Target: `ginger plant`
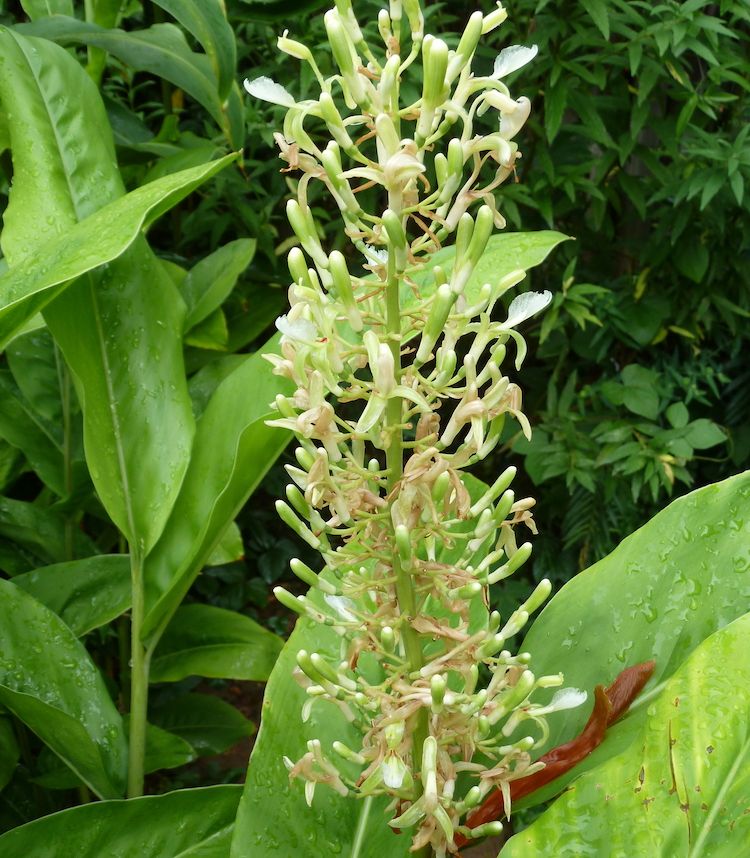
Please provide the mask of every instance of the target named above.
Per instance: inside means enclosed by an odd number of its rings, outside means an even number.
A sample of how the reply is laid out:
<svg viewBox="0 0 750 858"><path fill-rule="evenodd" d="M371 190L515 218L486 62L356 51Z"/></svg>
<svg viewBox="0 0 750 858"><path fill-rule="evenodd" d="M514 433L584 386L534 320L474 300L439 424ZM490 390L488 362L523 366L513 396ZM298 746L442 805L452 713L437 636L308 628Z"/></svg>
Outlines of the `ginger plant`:
<svg viewBox="0 0 750 858"><path fill-rule="evenodd" d="M515 46L502 50L490 75L474 76L471 65L479 40L504 22L505 9L473 13L454 51L442 39L426 34L419 0L394 0L376 19L382 45L374 49L356 20L350 0L338 0L324 20L337 74L324 78L309 47L282 35L279 49L309 64L322 90L317 98L297 102L282 86L264 77L244 83L250 94L288 107L282 133L275 136L297 190L286 211L299 244L289 252L290 311L276 323L282 335L280 353L266 356L296 388L293 396L277 396L275 425L294 431L299 444L285 501L277 501L279 516L321 555L324 565L319 574L297 559L291 570L320 595L316 600L276 588L277 599L294 611L339 632L342 659L334 664L316 652L298 652L298 677L308 694L308 708L321 699L337 704L362 733L359 747L323 746L314 738L300 761L287 761L291 777L304 779L308 803L321 782L347 796L391 796L391 827L412 830L414 853L441 856L457 852L454 837L482 837L500 830L499 821L470 830L465 816L493 790L501 789L510 808L510 782L538 770L530 755L547 737L546 715L585 701L586 693L564 688L547 705L531 702L535 689L562 686L563 675L534 676L528 655L505 648L550 594L551 583L544 579L509 618L489 609L489 588L515 572L531 555L530 543L516 544L516 526L533 527L533 499L514 500L512 467L473 497L464 471L494 451L508 414L530 433L521 408L521 390L501 370L511 339L519 368L527 348L517 326L548 304L550 293L521 293L505 312L501 297L525 278L520 269L494 282L476 284L471 278L494 230L505 223L495 204L495 191L512 174L520 154L514 139L530 112L529 100L512 98L502 79L534 57L535 49ZM340 210L348 251L325 250L307 197L311 182L320 182ZM436 251L453 248L448 264L434 264ZM422 95L412 103L401 94L416 86ZM375 211L363 208L363 198L375 199ZM457 790L460 775L472 784ZM331 140L318 143L324 127Z"/></svg>

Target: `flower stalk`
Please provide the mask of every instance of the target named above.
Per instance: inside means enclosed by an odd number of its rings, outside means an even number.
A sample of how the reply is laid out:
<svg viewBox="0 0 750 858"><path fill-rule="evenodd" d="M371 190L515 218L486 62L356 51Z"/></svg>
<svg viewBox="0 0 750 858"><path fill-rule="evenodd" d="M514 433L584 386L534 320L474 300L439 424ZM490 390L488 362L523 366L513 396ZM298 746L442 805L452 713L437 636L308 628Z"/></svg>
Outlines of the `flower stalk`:
<svg viewBox="0 0 750 858"><path fill-rule="evenodd" d="M519 387L501 371L510 346L520 367L527 347L517 327L548 304L550 293L523 293L505 307L502 297L525 278L522 270L482 283L476 272L494 229L505 225L494 196L520 156L514 139L530 111L528 99L513 100L502 79L534 57L535 49L512 47L500 53L491 75L475 75L471 70L478 41L504 21L504 8L472 15L455 48L425 31L418 0L393 0L376 21L382 45L373 47L354 16L350 0L338 0L324 18L337 72L325 79L306 47L283 34L279 48L309 64L322 89L318 97L300 101L267 77L244 83L250 94L287 107L283 130L275 139L297 183L286 212L299 244L289 253L290 311L278 321L282 353L266 355L278 373L294 382L294 395L276 397L277 418L270 423L293 431L299 441L286 500L276 502L281 518L322 555L323 569L317 573L297 559L290 568L311 590L305 597L276 588L277 599L296 613L336 630L342 645L338 659L301 650L297 677L309 697L302 716L321 701L338 706L361 733L359 748L311 740L302 760L286 760L292 778L303 778L308 803L321 783L348 797L390 796L391 827L411 830L413 853L442 857L457 852L457 840L496 833L498 823L470 829L465 818L498 788L509 806L509 784L540 769L531 753L547 739L547 717L556 710L580 704L586 695L569 688L544 706L531 700L537 690L562 685L562 675L535 676L526 653L514 654L506 646L550 594L550 583L543 580L525 602L506 619L490 609L490 587L515 572L531 555L530 543L516 544L517 527L534 530L531 498L516 499L510 487L515 471L509 467L489 488L471 480L465 469L492 453L510 416L529 434ZM314 183L321 184L340 211L349 249L327 252L309 206ZM418 100L404 103L402 82L411 77ZM321 125L331 137L321 142Z"/></svg>

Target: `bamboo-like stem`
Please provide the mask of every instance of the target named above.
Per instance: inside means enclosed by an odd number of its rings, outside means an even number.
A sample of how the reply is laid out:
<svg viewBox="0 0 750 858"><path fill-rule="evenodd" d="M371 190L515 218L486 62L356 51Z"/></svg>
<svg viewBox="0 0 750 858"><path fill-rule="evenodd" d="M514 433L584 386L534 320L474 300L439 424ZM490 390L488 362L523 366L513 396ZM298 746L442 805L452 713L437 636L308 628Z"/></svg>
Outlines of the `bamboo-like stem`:
<svg viewBox="0 0 750 858"><path fill-rule="evenodd" d="M128 777L127 794L129 798L143 795L144 766L150 659L150 651L145 648L141 640L141 632L144 616L143 564L140 552L131 545L130 561L131 565L132 598L131 623L131 681Z"/></svg>

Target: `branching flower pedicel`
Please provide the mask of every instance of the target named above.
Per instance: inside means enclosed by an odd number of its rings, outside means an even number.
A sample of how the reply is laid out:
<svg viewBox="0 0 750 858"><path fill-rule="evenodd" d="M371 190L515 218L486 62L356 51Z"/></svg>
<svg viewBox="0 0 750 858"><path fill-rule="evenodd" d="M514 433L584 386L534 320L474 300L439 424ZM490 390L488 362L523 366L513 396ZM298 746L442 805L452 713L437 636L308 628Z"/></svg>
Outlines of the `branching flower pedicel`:
<svg viewBox="0 0 750 858"><path fill-rule="evenodd" d="M495 449L508 413L529 433L521 407L521 391L500 369L511 339L519 368L526 346L516 327L548 304L550 293L525 293L512 300L506 318L499 298L524 278L523 270L478 286L470 279L494 229L504 225L493 195L521 157L513 140L530 112L527 98L512 99L502 79L534 57L535 48L506 47L488 77L474 77L470 65L479 40L505 20L504 8L472 15L454 51L443 40L425 34L418 0L396 0L376 23L385 48L371 49L346 0L341 0L324 17L332 54L340 73L324 80L309 48L283 35L279 49L310 64L322 90L319 98L298 102L281 86L265 77L244 83L250 94L289 107L278 142L289 171L300 178L286 212L300 244L289 253L291 311L278 321L282 355L268 355L277 373L292 380L297 392L276 399L277 425L294 431L299 442L286 501L276 502L281 517L322 556L326 567L318 574L296 559L292 571L323 596L317 601L276 588L277 597L292 610L340 632L343 658L336 664L311 651L298 653L299 676L311 700L332 700L362 732L360 747L324 747L314 739L302 760L288 763L292 776L305 778L308 802L321 782L348 796L392 795L393 828L413 828L413 851L455 852L454 834L478 838L498 830L499 822L470 831L462 822L493 788L501 788L510 807L509 782L537 770L530 753L547 738L546 717L555 710L580 705L586 694L564 688L544 707L530 701L535 689L562 685L562 675L535 677L526 654L513 655L504 646L550 594L546 579L506 621L487 608L489 587L514 573L530 557L530 544L516 545L515 526L533 527L531 498L516 501L509 487L515 471L509 467L489 488L473 496L463 471ZM339 208L353 253L324 250L308 202L308 187L321 181ZM357 662L366 650L379 666L380 681L362 675ZM402 84L410 75L422 93L417 102L401 104ZM360 191L381 188L379 210L364 211ZM332 139L320 149L307 129L326 127ZM353 781L337 758L358 764L360 776ZM455 786L462 772L475 784L460 796ZM486 113L495 130L483 135L475 126ZM452 240L452 252L440 266L433 257Z"/></svg>

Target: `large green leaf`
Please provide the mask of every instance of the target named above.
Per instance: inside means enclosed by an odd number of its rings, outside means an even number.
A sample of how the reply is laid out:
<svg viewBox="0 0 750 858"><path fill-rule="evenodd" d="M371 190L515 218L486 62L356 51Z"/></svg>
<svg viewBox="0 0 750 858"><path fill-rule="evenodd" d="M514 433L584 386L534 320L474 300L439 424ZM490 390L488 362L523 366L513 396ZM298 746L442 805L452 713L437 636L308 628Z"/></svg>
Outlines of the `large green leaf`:
<svg viewBox="0 0 750 858"><path fill-rule="evenodd" d="M32 20L54 14L73 15L73 0L21 0L21 6L29 17Z"/></svg>
<svg viewBox="0 0 750 858"><path fill-rule="evenodd" d="M194 425L182 362L181 335L184 311L178 293L144 240L136 234L129 250L100 272L81 278L45 308L45 318L70 367L83 410L86 457L95 486L109 514L133 546L144 554L155 542L167 518L187 464ZM66 248L74 232L87 224L75 222L94 215L98 251L110 201L123 193L104 109L94 85L77 62L67 52L46 40L29 40L7 31L2 38L12 57L4 64L0 84L6 106L13 106L11 125L14 166L14 179L2 245L12 265L7 277L27 266L38 219L68 229ZM74 84L78 93L73 111L65 94ZM100 129L96 136L86 132L92 126ZM49 270L38 259L36 270Z"/></svg>
<svg viewBox="0 0 750 858"><path fill-rule="evenodd" d="M232 521L288 442L287 432L265 426L265 420L272 416L270 405L277 393L289 391L288 383L272 374L270 364L258 353L245 361L219 384L198 422L189 466L165 531L145 563L146 612L144 635L151 636L176 608ZM278 338L274 338L265 350L278 347Z"/></svg>
<svg viewBox="0 0 750 858"><path fill-rule="evenodd" d="M130 608L131 595L130 563L127 555L99 555L78 560L51 565L14 577L13 583L30 594L57 614L76 635L81 636L93 629L107 624Z"/></svg>
<svg viewBox="0 0 750 858"><path fill-rule="evenodd" d="M107 29L74 18L57 15L51 18L44 18L27 25L20 25L16 29L26 36L36 36L66 44L83 44L103 49L137 71L143 71L165 79L185 92L205 108L220 127L224 129L226 122L217 88L218 84L209 57L191 50L182 29L170 23L156 24L148 29L127 31L116 29Z"/></svg>
<svg viewBox="0 0 750 858"><path fill-rule="evenodd" d="M608 855L612 858L730 858L747 853L750 835L750 614L746 614L706 639L664 685L659 696L648 705L644 718L628 750L583 776L528 828L511 839L501 853L502 858L534 858L540 856Z"/></svg>
<svg viewBox="0 0 750 858"><path fill-rule="evenodd" d="M155 4L167 11L193 36L203 48L209 58L218 82L218 93L221 100L226 99L235 76L236 64L236 45L232 29L228 22L220 0L154 0Z"/></svg>
<svg viewBox="0 0 750 858"><path fill-rule="evenodd" d="M591 691L597 683L609 684L624 667L654 658L655 674L627 716L608 733L606 742L573 771L524 802L536 802L561 789L569 780L627 747L641 728L650 703L694 648L708 636L745 613L750 600L750 471L691 493L673 503L621 543L613 553L574 578L547 605L523 642L522 649L532 654L531 667L537 675L563 671L566 684ZM551 732L547 747L567 741L579 732L588 715L588 707L557 713L550 718Z"/></svg>
<svg viewBox="0 0 750 858"><path fill-rule="evenodd" d="M264 698L261 725L251 758L232 843L231 858L277 858L282 855L338 855L350 858L407 858L412 839L406 834L397 835L388 827L384 799L362 801L343 797L326 787L317 787L311 809L306 805L302 781L291 782L282 758L286 756L296 761L307 751L306 742L313 738L320 739L327 754L335 740L358 748L359 735L336 706L328 702L316 702L307 722L301 721L301 709L308 697L292 676L299 649L318 652L333 663L340 661L341 638L331 629L301 618L281 653L269 680Z"/></svg>
<svg viewBox="0 0 750 858"><path fill-rule="evenodd" d="M5 858L100 858L218 858L226 856L228 841L241 791L241 786L226 785L177 791L160 796L152 796L121 801L105 801L81 806L43 817L0 836L0 853Z"/></svg>
<svg viewBox="0 0 750 858"><path fill-rule="evenodd" d="M10 203L4 215L3 250L12 267L0 277L0 342L4 342L74 279L119 257L150 223L229 163L234 156L164 177L100 208L103 197L110 198L121 191L121 180L113 173L115 161L111 141L105 132L107 121L95 89L74 59L64 51L42 40L27 40L8 30L0 30L0 49L6 62L0 67L0 98L14 120L10 123L15 173ZM91 135L79 125L84 111L99 134ZM87 209L84 216L96 215L70 227L81 209ZM73 80L76 84L76 100L69 99Z"/></svg>
<svg viewBox="0 0 750 858"><path fill-rule="evenodd" d="M12 583L0 580L0 702L20 719L62 758L91 789L104 799L120 796L124 790L126 762L126 742L121 718L108 694L104 681L81 643L57 615Z"/></svg>
<svg viewBox="0 0 750 858"><path fill-rule="evenodd" d="M200 754L219 754L255 732L255 725L247 719L233 706L216 696L206 694L191 693L180 695L162 703L150 704L150 718L155 723L187 741Z"/></svg>
<svg viewBox="0 0 750 858"><path fill-rule="evenodd" d="M177 609L156 649L151 668L151 681L156 682L178 681L191 675L218 678L266 681L282 647L282 640L246 616L232 611L208 605L190 604Z"/></svg>

